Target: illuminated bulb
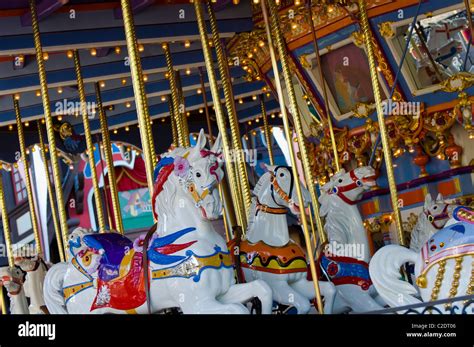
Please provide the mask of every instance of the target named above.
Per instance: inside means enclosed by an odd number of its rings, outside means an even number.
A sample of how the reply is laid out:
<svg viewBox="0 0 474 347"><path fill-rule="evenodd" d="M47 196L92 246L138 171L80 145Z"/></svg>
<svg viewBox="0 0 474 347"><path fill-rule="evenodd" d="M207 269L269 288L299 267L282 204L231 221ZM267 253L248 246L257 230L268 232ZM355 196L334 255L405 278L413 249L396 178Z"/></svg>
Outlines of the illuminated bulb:
<svg viewBox="0 0 474 347"><path fill-rule="evenodd" d="M24 124L26 128L27 127L29 126L29 122L25 122Z"/></svg>
<svg viewBox="0 0 474 347"><path fill-rule="evenodd" d="M241 97L238 101L239 104L243 104L243 100Z"/></svg>
<svg viewBox="0 0 474 347"><path fill-rule="evenodd" d="M262 40L260 40L258 44L260 46L258 47L263 47L265 44L266 43Z"/></svg>
<svg viewBox="0 0 474 347"><path fill-rule="evenodd" d="M167 71L164 75L167 80L169 78L169 74Z"/></svg>
<svg viewBox="0 0 474 347"><path fill-rule="evenodd" d="M13 125L9 125L8 128L10 131L13 130Z"/></svg>
<svg viewBox="0 0 474 347"><path fill-rule="evenodd" d="M249 59L253 58L253 54L254 53L250 52L248 54L247 52L247 56Z"/></svg>
<svg viewBox="0 0 474 347"><path fill-rule="evenodd" d="M143 52L145 49L144 45L143 44L139 44L138 47L139 52Z"/></svg>
<svg viewBox="0 0 474 347"><path fill-rule="evenodd" d="M153 125L153 120L150 120L150 125Z"/></svg>
<svg viewBox="0 0 474 347"><path fill-rule="evenodd" d="M191 74L191 71L188 67L185 71L186 74L189 75Z"/></svg>
<svg viewBox="0 0 474 347"><path fill-rule="evenodd" d="M109 111L113 111L114 109L114 105L109 105L108 108Z"/></svg>
<svg viewBox="0 0 474 347"><path fill-rule="evenodd" d="M71 164L69 167L70 170L74 170L74 165Z"/></svg>
<svg viewBox="0 0 474 347"><path fill-rule="evenodd" d="M184 47L187 48L189 48L191 46L191 42L188 40L187 39L184 43Z"/></svg>
<svg viewBox="0 0 474 347"><path fill-rule="evenodd" d="M143 75L143 79L145 83L146 82L148 81L148 76L147 75Z"/></svg>
<svg viewBox="0 0 474 347"><path fill-rule="evenodd" d="M45 119L43 119L45 118L41 119L41 123L44 124L45 124Z"/></svg>
<svg viewBox="0 0 474 347"><path fill-rule="evenodd" d="M251 125L252 123L252 121L250 119L248 122L248 125Z"/></svg>
<svg viewBox="0 0 474 347"><path fill-rule="evenodd" d="M21 97L19 93L17 93L14 95L14 99L18 101L19 99L20 101L20 97Z"/></svg>
<svg viewBox="0 0 474 347"><path fill-rule="evenodd" d="M26 149L26 154L30 154L30 150L28 149Z"/></svg>
<svg viewBox="0 0 474 347"><path fill-rule="evenodd" d="M58 121L62 121L62 117L60 114L57 118Z"/></svg>
<svg viewBox="0 0 474 347"><path fill-rule="evenodd" d="M270 97L271 96L270 92L267 92L266 95L266 97Z"/></svg>
<svg viewBox="0 0 474 347"><path fill-rule="evenodd" d="M271 118L273 119L277 116L275 114L271 114Z"/></svg>
<svg viewBox="0 0 474 347"><path fill-rule="evenodd" d="M298 24L297 26L297 23L293 22L291 25L291 27L293 30L297 28Z"/></svg>
<svg viewBox="0 0 474 347"><path fill-rule="evenodd" d="M67 52L67 56L69 59L73 58L73 51L72 50L68 50Z"/></svg>
<svg viewBox="0 0 474 347"><path fill-rule="evenodd" d="M130 102L126 102L125 106L128 108L132 107L131 106L131 103Z"/></svg>
<svg viewBox="0 0 474 347"><path fill-rule="evenodd" d="M43 52L43 58L46 62L49 58L49 54L47 52Z"/></svg>
<svg viewBox="0 0 474 347"><path fill-rule="evenodd" d="M36 91L36 96L39 97L41 96L41 91L39 90Z"/></svg>
<svg viewBox="0 0 474 347"><path fill-rule="evenodd" d="M253 4L259 4L259 0L253 0Z"/></svg>
<svg viewBox="0 0 474 347"><path fill-rule="evenodd" d="M97 54L97 49L96 48L92 48L90 51L90 53L92 56L96 56Z"/></svg>
<svg viewBox="0 0 474 347"><path fill-rule="evenodd" d="M130 130L128 126L126 126L125 129L125 131L129 132L128 131Z"/></svg>
<svg viewBox="0 0 474 347"><path fill-rule="evenodd" d="M126 85L127 83L127 79L125 78L124 77L121 81L122 85Z"/></svg>
<svg viewBox="0 0 474 347"><path fill-rule="evenodd" d="M470 132L469 133L469 139L474 139L474 132L472 131Z"/></svg>
<svg viewBox="0 0 474 347"><path fill-rule="evenodd" d="M61 93L62 95L63 91L62 87L58 87L57 91L60 95Z"/></svg>
<svg viewBox="0 0 474 347"><path fill-rule="evenodd" d="M378 67L377 65L377 71L381 72L382 70L379 65Z"/></svg>
<svg viewBox="0 0 474 347"><path fill-rule="evenodd" d="M256 131L252 131L252 136L256 136L257 134L257 132Z"/></svg>
<svg viewBox="0 0 474 347"><path fill-rule="evenodd" d="M104 88L106 84L105 85L105 81L100 81L99 84L101 88Z"/></svg>
<svg viewBox="0 0 474 347"><path fill-rule="evenodd" d="M120 46L116 46L114 50L115 50L115 52L117 55L121 53L121 47Z"/></svg>
<svg viewBox="0 0 474 347"><path fill-rule="evenodd" d="M165 118L162 118L161 121L164 122L165 122Z"/></svg>
<svg viewBox="0 0 474 347"><path fill-rule="evenodd" d="M163 102L167 100L166 96L162 95L164 96L161 96L161 101Z"/></svg>
<svg viewBox="0 0 474 347"><path fill-rule="evenodd" d="M244 138L247 142L249 138L248 139L248 135L245 135Z"/></svg>
<svg viewBox="0 0 474 347"><path fill-rule="evenodd" d="M199 87L197 90L197 94L201 94L202 92L202 91Z"/></svg>
<svg viewBox="0 0 474 347"><path fill-rule="evenodd" d="M201 107L199 110L199 113L201 113L201 115L204 111Z"/></svg>
<svg viewBox="0 0 474 347"><path fill-rule="evenodd" d="M252 98L252 100L257 100L257 96L255 95L253 95Z"/></svg>
<svg viewBox="0 0 474 347"><path fill-rule="evenodd" d="M115 128L113 131L114 134L117 134L118 132L117 128L116 130Z"/></svg>
<svg viewBox="0 0 474 347"><path fill-rule="evenodd" d="M299 6L300 4L300 0L295 0L294 3L295 6Z"/></svg>
<svg viewBox="0 0 474 347"><path fill-rule="evenodd" d="M281 118L283 117L282 113L279 113L278 117Z"/></svg>
<svg viewBox="0 0 474 347"><path fill-rule="evenodd" d="M257 117L255 120L256 123L259 123L260 121L259 117L258 119Z"/></svg>

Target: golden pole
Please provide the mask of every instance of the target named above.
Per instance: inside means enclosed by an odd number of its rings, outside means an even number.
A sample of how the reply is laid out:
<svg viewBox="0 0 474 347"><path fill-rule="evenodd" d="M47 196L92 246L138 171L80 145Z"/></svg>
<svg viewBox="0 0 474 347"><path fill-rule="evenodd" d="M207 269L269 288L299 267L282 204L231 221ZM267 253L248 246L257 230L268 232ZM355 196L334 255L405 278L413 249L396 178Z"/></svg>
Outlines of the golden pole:
<svg viewBox="0 0 474 347"><path fill-rule="evenodd" d="M246 230L247 226L246 217L243 213L244 209L236 189L237 185L237 178L235 174L233 158L231 156L231 151L225 122L225 118L220 100L220 98L215 71L214 70L211 52L209 47L206 27L203 15L201 0L194 0L194 4L199 31L202 44L206 67L209 80L212 97L214 104L219 131L221 135L223 146L223 151L226 164L229 182L231 190L232 199L236 208L238 222L242 229L242 230Z"/></svg>
<svg viewBox="0 0 474 347"><path fill-rule="evenodd" d="M269 157L269 161L270 165L274 166L274 161L272 145L272 135L271 135L269 126L268 121L264 99L263 95L260 95L261 113L262 113L263 123L263 127L265 139L267 143L267 148Z"/></svg>
<svg viewBox="0 0 474 347"><path fill-rule="evenodd" d="M243 157L243 151L239 126L232 87L230 74L228 68L228 64L219 35L216 18L213 7L210 0L207 0L207 7L213 42L217 57L217 61L223 89L231 134L231 139L234 152L234 156L236 161L236 174L239 178L238 182L240 186L240 194L242 196L246 222L248 217L251 203L251 195L247 171L245 161ZM245 235L245 229L243 229L243 235Z"/></svg>
<svg viewBox="0 0 474 347"><path fill-rule="evenodd" d="M171 99L171 95L168 95L168 104L170 115L170 120L172 133L172 137L174 146L178 147L180 142L179 139L177 129L176 120L176 116L175 118L174 113L173 104Z"/></svg>
<svg viewBox="0 0 474 347"><path fill-rule="evenodd" d="M399 244L405 245L404 237L402 227L402 222L398 202L398 197L395 179L394 175L390 144L388 139L382 103L382 99L378 80L370 30L365 1L359 0L358 2L360 11L361 25L364 37L368 60L369 62L370 72L374 95L380 132L386 167L390 193L395 220Z"/></svg>
<svg viewBox="0 0 474 347"><path fill-rule="evenodd" d="M329 109L328 95L325 81L324 81L319 48L316 34L315 25L313 20L312 5L311 0L309 0L308 5L308 11L309 23L310 23L313 42L315 49L318 67L319 75L320 76L323 93L325 108L326 118L329 130L334 161L335 167L337 172L340 171L339 155L338 154L335 137L332 121Z"/></svg>
<svg viewBox="0 0 474 347"><path fill-rule="evenodd" d="M201 67L199 67L200 82L201 86L202 93L205 111L207 125L208 129L208 134L212 142L213 135L212 134L212 128L210 116L207 99L206 91L203 74Z"/></svg>
<svg viewBox="0 0 474 347"><path fill-rule="evenodd" d="M151 129L150 118L144 84L142 68L138 48L130 0L121 0L121 6L123 15L125 32L130 65L138 119L141 141L143 148L148 188L152 195L154 183L153 175L156 164L156 157L154 143Z"/></svg>
<svg viewBox="0 0 474 347"><path fill-rule="evenodd" d="M79 54L77 50L73 50L73 57L76 76L81 108L80 106L84 129L84 134L86 142L88 162L91 170L91 175L96 207L96 211L99 229L99 232L103 233L106 232L106 227L100 189L95 164L95 159L94 155L95 149L91 133L89 118L86 105L87 105L85 90L81 70Z"/></svg>
<svg viewBox="0 0 474 347"><path fill-rule="evenodd" d="M319 215L319 205L309 164L308 155L307 155L302 126L294 89L291 78L292 78L289 68L285 48L283 35L279 24L277 8L272 0L268 0L272 29L274 30L270 31L268 23L268 15L265 0L261 0L261 5L269 43L270 51L281 108L286 139L288 143L292 170L295 179L299 178L297 167L296 157L293 146L288 114L284 103L278 68L275 55L273 49L273 45L271 37L271 32L275 33L276 46L279 54L291 109L292 110L294 127L296 131L306 182L312 198L319 230L323 235L321 219ZM323 307L316 268L316 264L313 253L306 215L304 210L305 202L302 193L301 186L298 181L295 185L300 208L302 209L301 218L305 239L310 268L312 276L316 299L319 313L323 314Z"/></svg>
<svg viewBox="0 0 474 347"><path fill-rule="evenodd" d="M18 136L20 147L21 160L23 161L24 170L25 176L25 182L27 193L30 212L30 217L32 225L33 232L36 245L36 250L37 254L41 257L43 256L43 251L42 249L40 232L38 222L34 196L29 167L28 157L26 149L25 139L23 125L21 119L19 101L13 97L14 109L15 111Z"/></svg>
<svg viewBox="0 0 474 347"><path fill-rule="evenodd" d="M50 107L50 101L48 91L47 81L43 55L43 51L40 38L40 34L36 8L36 0L29 0L29 5L32 18L32 25L38 71L40 83L40 87L46 125L47 135L49 145L51 162L56 198L59 214L60 225L64 246L68 245L68 238L69 230L67 222L67 217L62 189L62 185L55 136L53 120Z"/></svg>
<svg viewBox="0 0 474 347"><path fill-rule="evenodd" d="M175 73L176 77L176 86L178 95L179 105L179 112L183 129L183 133L184 137L183 139L186 147L190 147L189 129L188 122L186 114L185 100L183 90L182 91L181 79L179 70L178 69Z"/></svg>
<svg viewBox="0 0 474 347"><path fill-rule="evenodd" d="M182 147L189 147L189 145L187 144L184 132L184 127L182 123L182 119L180 111L180 103L177 89L176 74L172 64L170 49L168 43L163 43L162 47L165 53L165 56L168 74L168 78L170 86L171 96L172 113L175 120L175 125L179 142L175 145ZM188 140L189 143L189 137Z"/></svg>
<svg viewBox="0 0 474 347"><path fill-rule="evenodd" d="M108 172L108 179L111 196L115 225L116 228L122 235L124 232L122 217L118 194L117 184L113 160L112 151L112 146L108 126L107 117L103 107L99 82L98 84L96 81L95 86L96 101L98 110L104 150L104 155Z"/></svg>
<svg viewBox="0 0 474 347"><path fill-rule="evenodd" d="M39 143L40 147L40 151L44 165L47 185L48 194L49 202L50 203L54 229L58 247L59 254L61 262L65 262L65 250L63 245L63 241L61 237L61 231L59 222L58 217L58 213L56 204L54 200L54 193L50 178L51 178L49 169L48 160L46 154L46 149L44 143L41 126L39 119L37 123L38 129Z"/></svg>
<svg viewBox="0 0 474 347"><path fill-rule="evenodd" d="M7 308L4 294L3 287L4 286L0 286L0 301L2 306L1 309L2 315L6 315L7 313Z"/></svg>

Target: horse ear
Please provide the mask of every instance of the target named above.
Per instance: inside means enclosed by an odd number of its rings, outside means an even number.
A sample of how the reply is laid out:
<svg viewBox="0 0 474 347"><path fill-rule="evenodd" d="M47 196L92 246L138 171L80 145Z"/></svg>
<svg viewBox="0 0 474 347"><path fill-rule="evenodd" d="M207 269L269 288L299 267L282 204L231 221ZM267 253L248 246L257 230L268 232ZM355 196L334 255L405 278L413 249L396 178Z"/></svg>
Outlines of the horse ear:
<svg viewBox="0 0 474 347"><path fill-rule="evenodd" d="M206 138L205 134L204 129L201 128L196 144L196 149L200 151L201 149L205 148L206 142Z"/></svg>
<svg viewBox="0 0 474 347"><path fill-rule="evenodd" d="M273 172L276 166L274 166L267 164L263 163L263 165L267 172Z"/></svg>
<svg viewBox="0 0 474 347"><path fill-rule="evenodd" d="M426 193L424 207L425 209L430 207L429 206L433 203L432 198L430 193L428 193L427 195Z"/></svg>
<svg viewBox="0 0 474 347"><path fill-rule="evenodd" d="M222 138L220 133L219 133L211 149L211 152L216 153L220 153L222 149Z"/></svg>
<svg viewBox="0 0 474 347"><path fill-rule="evenodd" d="M438 193L436 200L436 202L443 202L444 200L444 198L442 194L440 193Z"/></svg>

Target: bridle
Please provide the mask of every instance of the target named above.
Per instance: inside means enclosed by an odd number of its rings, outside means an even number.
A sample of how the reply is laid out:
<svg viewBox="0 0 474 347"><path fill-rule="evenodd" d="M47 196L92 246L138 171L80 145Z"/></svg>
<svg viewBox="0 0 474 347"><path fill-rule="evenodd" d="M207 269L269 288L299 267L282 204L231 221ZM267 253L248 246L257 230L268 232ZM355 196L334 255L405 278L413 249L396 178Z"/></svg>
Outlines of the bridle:
<svg viewBox="0 0 474 347"><path fill-rule="evenodd" d="M445 227L443 226L439 227L434 223L437 221L442 220L449 219L449 215L448 215L447 211L449 204L445 204L445 206L442 212L439 214L435 216L426 211L424 213L427 217L427 219L431 224L433 227L439 230L443 229Z"/></svg>
<svg viewBox="0 0 474 347"><path fill-rule="evenodd" d="M353 169L349 173L351 180L352 178L352 183L347 184L349 185L341 186L334 186L329 193L330 195L335 194L345 202L350 205L354 205L358 202L356 201L351 200L343 193L349 191L350 191L358 187L362 187L363 184L361 179L359 179L355 174Z"/></svg>
<svg viewBox="0 0 474 347"><path fill-rule="evenodd" d="M256 208L256 214L260 211L270 214L287 214L287 207L283 205L278 203L275 198L275 191L280 198L284 201L289 204L293 204L291 197L294 187L294 179L293 174L290 168L286 166L278 166L270 173L271 195L273 201L278 207L272 207L260 203L257 197ZM290 172L290 189L288 194L279 185L276 177L278 169L285 168Z"/></svg>

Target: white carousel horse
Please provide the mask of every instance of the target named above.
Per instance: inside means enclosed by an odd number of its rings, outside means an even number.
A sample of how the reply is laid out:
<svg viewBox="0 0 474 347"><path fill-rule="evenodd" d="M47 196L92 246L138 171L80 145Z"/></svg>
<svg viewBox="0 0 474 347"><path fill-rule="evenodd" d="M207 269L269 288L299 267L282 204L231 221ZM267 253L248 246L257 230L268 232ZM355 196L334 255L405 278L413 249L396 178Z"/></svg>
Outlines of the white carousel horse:
<svg viewBox="0 0 474 347"><path fill-rule="evenodd" d="M304 250L289 238L289 234L286 214L289 210L294 214L300 214L300 208L293 202L297 200L295 185L300 183L294 179L291 168L284 166L266 166L268 170L259 180L253 191L254 196L250 210L249 225L245 240L240 242L240 264L246 280L262 279L272 288L274 300L281 304L294 306L300 314L308 313L311 307L310 301L316 297L312 281L307 280L308 266ZM319 282L320 288L325 301L324 308L325 313L331 313L335 292L334 284L327 282ZM309 202L309 192L302 186L305 201Z"/></svg>
<svg viewBox="0 0 474 347"><path fill-rule="evenodd" d="M11 314L29 314L28 304L25 293L23 289L24 279L24 274L20 268L16 267L2 267L0 270L0 284L4 286L8 292L8 296L10 299L10 310Z"/></svg>
<svg viewBox="0 0 474 347"><path fill-rule="evenodd" d="M445 203L442 194L439 194L434 201L429 193L425 197L425 201L423 210L419 215L418 220L411 234L410 249L416 252L419 252L428 239L435 233L443 228L450 217L456 205Z"/></svg>
<svg viewBox="0 0 474 347"><path fill-rule="evenodd" d="M334 314L351 310L355 312L362 312L382 308L383 303L372 285L368 270L368 263L370 259L370 253L369 242L357 204L363 193L375 184L375 172L373 167L359 167L347 173L344 169L333 175L328 183L322 187L320 215L325 218L325 228L328 238L328 244L323 245L323 251L319 260L319 264L327 278L336 285L337 292L333 309Z"/></svg>
<svg viewBox="0 0 474 347"><path fill-rule="evenodd" d="M157 228L147 250L143 249L143 236L132 242L120 234L114 233L98 234L74 233L69 242L71 261L55 265L47 272L44 288L45 301L51 313L139 313L158 312L164 309L178 307L184 313L205 313L209 314L228 313L250 313L244 303L256 297L261 301L262 313L271 313L272 305L271 289L264 281L257 281L241 284L235 284L233 264L224 239L215 231L210 221L219 217L222 207L217 187L223 176L222 163L220 159L220 138L210 151L205 149L206 138L202 130L194 148L176 148L164 154L155 169L156 179L152 201L153 209L158 221ZM148 303L142 264L144 255L148 257L150 286Z"/></svg>
<svg viewBox="0 0 474 347"><path fill-rule="evenodd" d="M45 306L43 295L43 284L48 268L45 262L38 256L33 257L15 257L15 265L21 268L26 274L26 278L23 287L24 287L25 295L30 299L29 312L32 314L45 314L44 308Z"/></svg>
<svg viewBox="0 0 474 347"><path fill-rule="evenodd" d="M388 245L383 247L374 255L370 264L370 274L377 291L390 306L395 307L467 295L473 293L474 281L472 274L474 270L473 256L474 252L474 211L467 207L459 206L453 211L453 215L444 228L433 235L424 245L419 253L398 245ZM414 264L417 287L401 279L400 267L408 262ZM464 301L457 301L448 306L455 312L463 310ZM437 313L443 313L445 308L444 304L435 306Z"/></svg>

